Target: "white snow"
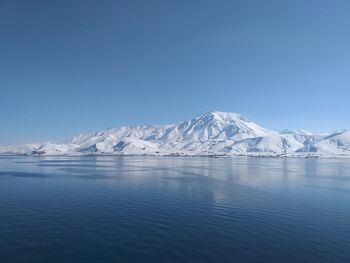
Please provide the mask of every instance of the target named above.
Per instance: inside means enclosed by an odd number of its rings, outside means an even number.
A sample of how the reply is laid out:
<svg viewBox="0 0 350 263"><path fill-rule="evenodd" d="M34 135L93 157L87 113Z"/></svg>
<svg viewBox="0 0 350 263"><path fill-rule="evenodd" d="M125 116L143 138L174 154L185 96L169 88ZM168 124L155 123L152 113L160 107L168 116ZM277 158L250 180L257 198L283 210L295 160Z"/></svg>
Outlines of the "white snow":
<svg viewBox="0 0 350 263"><path fill-rule="evenodd" d="M308 157L312 156L319 157L350 157L350 131L344 131L321 135L314 134L304 130L286 130L279 132L266 129L244 118L240 114L214 111L202 115L193 119L176 124L164 125L154 125L131 127L110 128L99 132L79 135L59 143L28 144L21 146L0 148L0 153L5 154L52 155L88 155L92 154L99 155L107 154L140 155L221 155L234 156L238 155L255 156L289 156Z"/></svg>

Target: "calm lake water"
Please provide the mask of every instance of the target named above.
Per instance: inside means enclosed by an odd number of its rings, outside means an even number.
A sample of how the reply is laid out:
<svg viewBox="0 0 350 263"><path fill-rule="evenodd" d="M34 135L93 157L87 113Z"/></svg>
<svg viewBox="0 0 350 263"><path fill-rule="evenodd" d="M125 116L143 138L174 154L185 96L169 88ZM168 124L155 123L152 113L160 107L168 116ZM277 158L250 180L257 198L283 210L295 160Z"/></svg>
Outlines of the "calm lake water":
<svg viewBox="0 0 350 263"><path fill-rule="evenodd" d="M44 158L1 156L0 161L0 262L167 262L350 262L350 160L227 158L116 157Z"/></svg>

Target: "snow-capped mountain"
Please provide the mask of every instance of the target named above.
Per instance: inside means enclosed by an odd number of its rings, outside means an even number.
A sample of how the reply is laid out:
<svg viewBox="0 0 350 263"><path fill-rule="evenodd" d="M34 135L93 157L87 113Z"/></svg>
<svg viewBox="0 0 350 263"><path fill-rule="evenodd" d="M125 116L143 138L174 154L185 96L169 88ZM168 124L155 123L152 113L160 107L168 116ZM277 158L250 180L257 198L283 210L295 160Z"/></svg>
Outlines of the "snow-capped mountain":
<svg viewBox="0 0 350 263"><path fill-rule="evenodd" d="M79 135L60 143L51 143L35 144L13 147L0 148L0 153L16 154L43 155L97 155L112 154L155 155L212 155L235 156L239 155L254 156L350 156L350 131L344 131L326 135L317 135L304 130L286 130L279 132L266 129L246 119L239 114L215 111L207 113L193 119L176 124L112 128L95 133Z"/></svg>

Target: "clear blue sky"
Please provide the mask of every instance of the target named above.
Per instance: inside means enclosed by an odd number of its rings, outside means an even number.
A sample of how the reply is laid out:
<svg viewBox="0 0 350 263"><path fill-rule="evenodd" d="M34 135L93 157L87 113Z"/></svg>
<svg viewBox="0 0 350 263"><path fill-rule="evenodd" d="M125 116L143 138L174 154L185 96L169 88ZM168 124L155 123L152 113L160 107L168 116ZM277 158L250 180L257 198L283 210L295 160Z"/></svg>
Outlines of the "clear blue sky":
<svg viewBox="0 0 350 263"><path fill-rule="evenodd" d="M123 0L74 0L0 0L0 122L0 145L14 144L42 140L59 140L78 133L94 131L113 126L178 122L206 112L214 110L238 112L269 129L304 128L314 131L323 131L350 128L350 0L274 0L228 0L171 0Z"/></svg>

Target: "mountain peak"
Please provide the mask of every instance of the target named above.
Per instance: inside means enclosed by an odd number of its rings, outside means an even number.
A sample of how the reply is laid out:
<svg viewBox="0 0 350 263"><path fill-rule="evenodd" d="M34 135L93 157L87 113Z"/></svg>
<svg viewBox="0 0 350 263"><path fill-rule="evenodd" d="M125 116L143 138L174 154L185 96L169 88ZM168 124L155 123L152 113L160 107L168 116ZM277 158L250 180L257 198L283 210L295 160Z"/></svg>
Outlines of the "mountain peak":
<svg viewBox="0 0 350 263"><path fill-rule="evenodd" d="M215 111L212 111L204 114L199 117L197 118L199 119L214 120L223 121L238 120L249 121L245 119L238 113L228 112Z"/></svg>
<svg viewBox="0 0 350 263"><path fill-rule="evenodd" d="M233 112L216 111L215 111L211 111L204 114L210 114L214 116L233 116L237 117L242 116L239 113Z"/></svg>
<svg viewBox="0 0 350 263"><path fill-rule="evenodd" d="M193 141L207 141L212 139L221 140L231 140L235 141L244 139L248 138L265 136L271 132L254 123L242 117L240 114L231 112L212 111L204 114L189 121L185 122L180 126L180 130L184 129L183 130L186 135L186 139L190 139Z"/></svg>

